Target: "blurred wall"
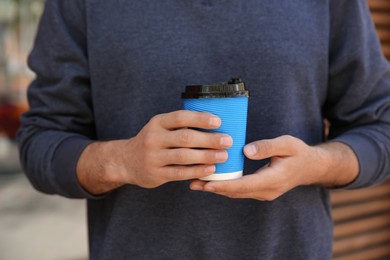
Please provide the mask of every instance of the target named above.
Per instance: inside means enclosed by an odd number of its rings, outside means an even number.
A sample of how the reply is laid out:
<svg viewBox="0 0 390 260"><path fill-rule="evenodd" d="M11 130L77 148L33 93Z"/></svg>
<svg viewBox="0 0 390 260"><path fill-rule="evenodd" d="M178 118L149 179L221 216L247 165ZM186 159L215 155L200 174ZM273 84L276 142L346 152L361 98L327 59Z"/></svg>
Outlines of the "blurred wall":
<svg viewBox="0 0 390 260"><path fill-rule="evenodd" d="M36 29L43 8L44 0L0 0L0 136L5 136L13 138L18 127L19 120L18 119L21 113L27 108L26 93L26 89L34 74L29 70L26 63L28 54L30 52L35 35Z"/></svg>

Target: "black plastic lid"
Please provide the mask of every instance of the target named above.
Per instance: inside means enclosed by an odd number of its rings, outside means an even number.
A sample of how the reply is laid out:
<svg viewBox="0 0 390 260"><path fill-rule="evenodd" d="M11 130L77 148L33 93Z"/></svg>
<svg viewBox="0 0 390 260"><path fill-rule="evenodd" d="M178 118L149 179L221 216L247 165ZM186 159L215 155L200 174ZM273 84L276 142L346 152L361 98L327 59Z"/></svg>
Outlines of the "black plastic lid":
<svg viewBox="0 0 390 260"><path fill-rule="evenodd" d="M249 97L249 91L246 90L244 82L238 78L232 78L230 81L226 82L210 84L211 85L192 85L186 86L186 89L184 93L182 93L182 98L186 99L205 98L217 98L240 97Z"/></svg>

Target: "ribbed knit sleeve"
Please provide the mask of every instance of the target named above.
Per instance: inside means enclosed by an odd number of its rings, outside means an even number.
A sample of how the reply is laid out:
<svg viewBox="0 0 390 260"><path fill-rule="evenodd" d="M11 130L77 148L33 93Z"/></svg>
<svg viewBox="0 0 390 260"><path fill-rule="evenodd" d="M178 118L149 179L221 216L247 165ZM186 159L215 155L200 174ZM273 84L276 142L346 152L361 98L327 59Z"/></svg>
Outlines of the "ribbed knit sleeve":
<svg viewBox="0 0 390 260"><path fill-rule="evenodd" d="M90 198L94 197L83 190L77 181L76 170L77 161L82 151L91 141L94 136L94 127L88 64L85 17L83 1L78 0L66 1L48 0L46 4L40 23L34 46L29 58L29 66L36 74L36 78L28 88L28 98L30 110L20 118L22 124L18 134L21 161L25 172L34 187L42 192L74 198Z"/></svg>
<svg viewBox="0 0 390 260"><path fill-rule="evenodd" d="M381 48L369 10L365 1L333 0L330 6L331 17L329 75L328 97L324 109L325 117L331 122L330 138L344 143L350 146L357 155L360 167L359 177L346 188L356 188L365 187L380 183L387 179L390 174L390 65L381 52Z"/></svg>

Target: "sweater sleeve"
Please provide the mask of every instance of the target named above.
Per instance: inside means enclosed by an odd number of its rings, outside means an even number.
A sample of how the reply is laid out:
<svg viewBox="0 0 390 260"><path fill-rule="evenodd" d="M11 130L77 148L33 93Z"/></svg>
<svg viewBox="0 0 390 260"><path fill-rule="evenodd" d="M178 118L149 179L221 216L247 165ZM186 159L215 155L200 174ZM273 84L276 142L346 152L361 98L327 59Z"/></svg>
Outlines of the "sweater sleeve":
<svg viewBox="0 0 390 260"><path fill-rule="evenodd" d="M345 143L353 149L359 161L360 171L356 180L345 188L351 189L365 187L381 183L390 176L390 66L382 53L380 44L366 2L362 0L353 1L345 0L333 0L330 5L331 17L329 73L328 94L324 109L325 116L330 122L330 138Z"/></svg>
<svg viewBox="0 0 390 260"><path fill-rule="evenodd" d="M33 49L29 57L29 65L36 75L36 79L30 84L28 91L29 111L22 116L18 137L21 162L26 175L35 188L45 193L56 194L72 198L94 198L83 189L77 180L76 171L77 161L81 153L94 137L94 126L87 54L86 31L84 8L83 1L77 0L68 1L48 0L45 5L45 9L40 22Z"/></svg>

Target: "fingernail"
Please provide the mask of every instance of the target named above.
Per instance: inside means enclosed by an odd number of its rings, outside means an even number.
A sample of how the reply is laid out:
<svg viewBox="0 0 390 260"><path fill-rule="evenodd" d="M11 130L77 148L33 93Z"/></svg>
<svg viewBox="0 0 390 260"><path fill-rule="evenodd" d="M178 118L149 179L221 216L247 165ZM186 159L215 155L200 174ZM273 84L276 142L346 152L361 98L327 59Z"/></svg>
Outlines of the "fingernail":
<svg viewBox="0 0 390 260"><path fill-rule="evenodd" d="M204 172L207 173L211 174L215 172L216 168L214 165L209 166L205 167Z"/></svg>
<svg viewBox="0 0 390 260"><path fill-rule="evenodd" d="M212 127L219 127L221 124L221 122L220 118L216 117L211 117L209 120L209 125Z"/></svg>
<svg viewBox="0 0 390 260"><path fill-rule="evenodd" d="M216 162L224 162L227 158L227 152L223 152L225 151L221 152L217 152L215 155L215 159L218 161Z"/></svg>
<svg viewBox="0 0 390 260"><path fill-rule="evenodd" d="M256 146L252 144L249 144L244 147L244 151L247 155L252 156L256 154L257 152L257 148Z"/></svg>
<svg viewBox="0 0 390 260"><path fill-rule="evenodd" d="M231 137L229 136L224 136L226 137L222 137L220 140L220 142L221 146L225 147L229 147L231 146L233 141Z"/></svg>

